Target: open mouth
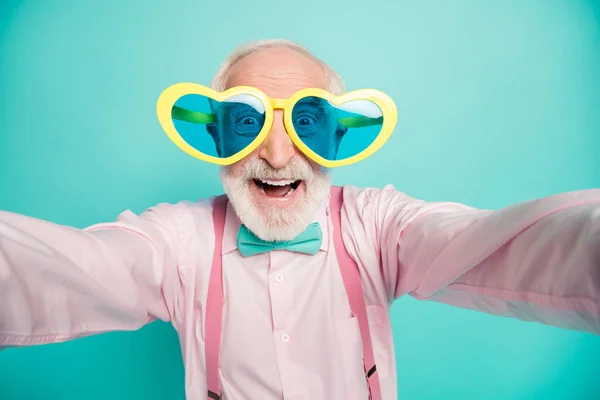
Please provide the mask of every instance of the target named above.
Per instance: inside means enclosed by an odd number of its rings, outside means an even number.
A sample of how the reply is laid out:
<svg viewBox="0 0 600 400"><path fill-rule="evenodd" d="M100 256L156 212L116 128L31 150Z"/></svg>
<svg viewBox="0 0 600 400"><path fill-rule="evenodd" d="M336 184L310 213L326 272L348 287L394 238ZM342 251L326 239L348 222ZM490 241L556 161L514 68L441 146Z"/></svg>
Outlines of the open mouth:
<svg viewBox="0 0 600 400"><path fill-rule="evenodd" d="M268 197L277 198L286 198L292 196L292 195L302 182L302 180L284 180L254 179L253 181L259 190Z"/></svg>

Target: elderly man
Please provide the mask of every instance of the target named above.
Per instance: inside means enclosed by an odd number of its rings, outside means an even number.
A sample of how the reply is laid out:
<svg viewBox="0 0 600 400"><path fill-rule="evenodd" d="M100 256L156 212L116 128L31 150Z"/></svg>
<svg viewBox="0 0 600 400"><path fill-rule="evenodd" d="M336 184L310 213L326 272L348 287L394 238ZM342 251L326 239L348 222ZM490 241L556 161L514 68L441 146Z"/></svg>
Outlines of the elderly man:
<svg viewBox="0 0 600 400"><path fill-rule="evenodd" d="M349 127L370 123L327 119L322 127L311 113L322 112L334 102L306 100L310 112L290 116L278 108L299 91L309 88L342 95L345 87L338 74L299 45L285 41L264 41L239 47L223 64L212 83L211 114L196 113L180 120L204 120L203 129L216 152L199 156L223 164L221 179L227 196L204 201L157 205L138 216L127 210L115 221L80 230L6 212L0 213L0 346L21 346L59 342L108 331L135 330L154 320L171 321L179 334L186 371L186 392L189 399L397 399L394 350L388 310L393 301L404 294L466 308L600 334L600 190L579 191L526 202L497 211L479 210L453 203L426 203L390 188L331 188L328 161L334 158ZM253 113L275 103L269 122L264 113L236 115L242 103L247 106L262 95L246 93L264 93L263 101L245 109ZM196 151L191 139L173 138L190 155ZM225 90L245 86L235 100L218 96ZM160 122L170 130L182 121ZM327 144L326 130L336 139ZM238 144L231 131L243 138Z"/></svg>

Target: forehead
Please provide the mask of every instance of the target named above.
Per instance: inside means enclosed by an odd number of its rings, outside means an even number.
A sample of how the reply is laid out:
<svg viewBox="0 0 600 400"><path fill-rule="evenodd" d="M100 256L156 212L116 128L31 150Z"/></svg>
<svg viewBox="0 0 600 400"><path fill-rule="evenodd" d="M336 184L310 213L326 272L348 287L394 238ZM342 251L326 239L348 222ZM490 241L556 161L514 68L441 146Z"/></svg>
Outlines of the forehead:
<svg viewBox="0 0 600 400"><path fill-rule="evenodd" d="M319 88L326 89L326 82L324 70L318 62L309 57L294 50L285 48L267 48L255 52L243 58L233 65L227 76L226 83L226 88L237 86L252 86L264 91L269 97L285 98L289 97L298 90L306 88Z"/></svg>

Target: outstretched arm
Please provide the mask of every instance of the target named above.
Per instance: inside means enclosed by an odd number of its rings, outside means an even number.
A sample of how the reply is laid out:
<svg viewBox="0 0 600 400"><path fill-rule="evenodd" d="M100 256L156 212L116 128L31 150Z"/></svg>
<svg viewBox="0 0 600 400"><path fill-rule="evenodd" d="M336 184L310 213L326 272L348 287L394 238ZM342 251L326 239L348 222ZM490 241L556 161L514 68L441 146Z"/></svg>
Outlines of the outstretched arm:
<svg viewBox="0 0 600 400"><path fill-rule="evenodd" d="M366 221L368 236L379 252L381 284L390 302L405 293L420 299L437 301L465 308L568 328L600 334L600 190L578 191L520 203L497 211L480 210L454 203L428 203L413 199L388 187L382 190L362 191L347 189L346 199L354 199L358 207L347 207L348 218Z"/></svg>
<svg viewBox="0 0 600 400"><path fill-rule="evenodd" d="M173 299L175 264L175 239L168 223L172 206L158 206L138 216L130 212L122 213L116 222L97 225L81 230L7 212L0 212L0 346L20 346L64 341L87 335L116 330L134 330L155 319L169 320L173 308L169 299Z"/></svg>

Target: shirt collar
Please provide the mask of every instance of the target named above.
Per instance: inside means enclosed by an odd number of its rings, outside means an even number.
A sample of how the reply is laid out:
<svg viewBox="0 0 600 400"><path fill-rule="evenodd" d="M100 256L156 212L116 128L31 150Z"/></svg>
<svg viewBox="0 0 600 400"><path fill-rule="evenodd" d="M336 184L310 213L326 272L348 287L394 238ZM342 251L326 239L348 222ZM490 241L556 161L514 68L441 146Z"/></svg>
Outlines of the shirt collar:
<svg viewBox="0 0 600 400"><path fill-rule="evenodd" d="M241 223L230 202L228 201L222 248L222 254L226 254L237 250L237 237L241 224ZM327 252L329 248L330 228L331 230L329 217L330 213L329 200L329 196L322 201L311 223L316 221L320 225L322 232L322 240L320 250Z"/></svg>

